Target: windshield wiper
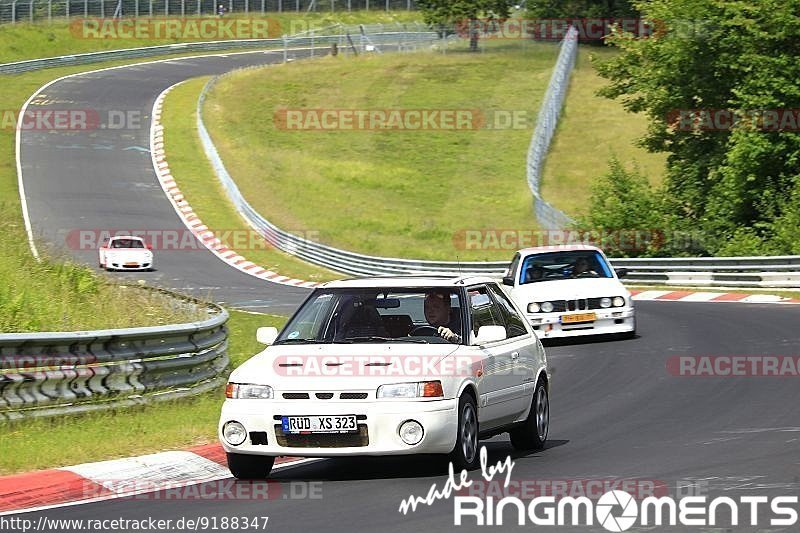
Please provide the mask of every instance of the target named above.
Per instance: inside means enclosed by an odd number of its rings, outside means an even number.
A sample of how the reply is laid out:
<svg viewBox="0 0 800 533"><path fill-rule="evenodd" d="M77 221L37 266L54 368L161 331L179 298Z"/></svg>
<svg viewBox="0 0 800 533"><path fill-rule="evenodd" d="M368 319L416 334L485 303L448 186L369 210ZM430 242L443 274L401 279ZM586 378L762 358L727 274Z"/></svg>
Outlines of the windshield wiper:
<svg viewBox="0 0 800 533"><path fill-rule="evenodd" d="M293 338L291 339L285 339L277 341L272 345L289 344L298 344L315 343L320 342L315 339Z"/></svg>
<svg viewBox="0 0 800 533"><path fill-rule="evenodd" d="M345 343L372 342L407 342L428 344L429 342L423 339L408 337L404 337L394 338L378 336L360 336L356 337L348 337L338 342Z"/></svg>

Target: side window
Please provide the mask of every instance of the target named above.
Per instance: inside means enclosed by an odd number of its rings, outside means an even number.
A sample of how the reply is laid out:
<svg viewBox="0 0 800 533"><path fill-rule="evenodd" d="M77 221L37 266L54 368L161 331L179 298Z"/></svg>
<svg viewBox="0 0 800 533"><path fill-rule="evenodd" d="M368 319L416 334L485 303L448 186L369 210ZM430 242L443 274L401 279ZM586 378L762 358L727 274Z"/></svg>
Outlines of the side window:
<svg viewBox="0 0 800 533"><path fill-rule="evenodd" d="M528 333L525 327L523 320L519 315L506 294L498 286L491 284L489 288L500 310L501 315L505 321L507 334L508 338L522 336Z"/></svg>
<svg viewBox="0 0 800 533"><path fill-rule="evenodd" d="M491 298L485 286L472 287L467 290L470 303L470 309L472 328L472 333L476 336L480 326L505 326L497 306Z"/></svg>
<svg viewBox="0 0 800 533"><path fill-rule="evenodd" d="M521 257L519 253L514 255L514 256L508 270L507 276L512 278L516 283L518 276L518 271Z"/></svg>

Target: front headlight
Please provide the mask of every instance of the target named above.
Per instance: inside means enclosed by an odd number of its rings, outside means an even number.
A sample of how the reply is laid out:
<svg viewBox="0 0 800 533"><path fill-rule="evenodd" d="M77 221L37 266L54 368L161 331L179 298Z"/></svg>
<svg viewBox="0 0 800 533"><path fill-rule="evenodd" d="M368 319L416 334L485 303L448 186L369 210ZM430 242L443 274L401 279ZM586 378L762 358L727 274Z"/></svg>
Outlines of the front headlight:
<svg viewBox="0 0 800 533"><path fill-rule="evenodd" d="M552 312L554 307L552 303L548 301L540 304L541 311L547 313Z"/></svg>
<svg viewBox="0 0 800 533"><path fill-rule="evenodd" d="M529 313L538 313L540 309L540 308L539 304L535 302L530 302L532 303L529 303L527 308Z"/></svg>
<svg viewBox="0 0 800 533"><path fill-rule="evenodd" d="M429 397L444 397L441 381L435 381L408 383L388 384L379 386L376 395L377 398L406 398Z"/></svg>
<svg viewBox="0 0 800 533"><path fill-rule="evenodd" d="M265 385L244 384L232 383L228 383L226 387L226 398L235 399L272 399L274 395L272 387Z"/></svg>
<svg viewBox="0 0 800 533"><path fill-rule="evenodd" d="M611 298L607 297L602 297L604 298L601 298L599 303L602 308L606 308L611 307L612 303L612 302Z"/></svg>
<svg viewBox="0 0 800 533"><path fill-rule="evenodd" d="M616 307L621 307L625 305L625 300L622 296L618 296L613 299L613 305Z"/></svg>

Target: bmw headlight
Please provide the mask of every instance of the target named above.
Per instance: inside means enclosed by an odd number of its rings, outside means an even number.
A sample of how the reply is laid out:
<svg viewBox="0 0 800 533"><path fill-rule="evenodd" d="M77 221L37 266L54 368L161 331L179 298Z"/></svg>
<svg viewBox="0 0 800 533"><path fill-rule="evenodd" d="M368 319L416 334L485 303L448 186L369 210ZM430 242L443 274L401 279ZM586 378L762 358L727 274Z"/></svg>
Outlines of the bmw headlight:
<svg viewBox="0 0 800 533"><path fill-rule="evenodd" d="M616 307L621 307L625 305L625 300L622 296L618 296L613 299L613 305Z"/></svg>
<svg viewBox="0 0 800 533"><path fill-rule="evenodd" d="M606 308L611 307L612 303L612 299L608 297L604 297L600 299L600 305L602 308Z"/></svg>
<svg viewBox="0 0 800 533"><path fill-rule="evenodd" d="M379 386L376 395L377 398L406 398L429 397L444 397L441 381L435 381L389 384Z"/></svg>
<svg viewBox="0 0 800 533"><path fill-rule="evenodd" d="M552 312L554 308L552 303L548 301L540 304L541 311L547 313Z"/></svg>
<svg viewBox="0 0 800 533"><path fill-rule="evenodd" d="M275 396L272 387L265 385L244 384L232 383L228 383L226 387L226 398L237 399L271 399Z"/></svg>
<svg viewBox="0 0 800 533"><path fill-rule="evenodd" d="M540 311L540 307L538 303L534 302L530 302L532 303L529 303L527 309L529 313L537 313Z"/></svg>

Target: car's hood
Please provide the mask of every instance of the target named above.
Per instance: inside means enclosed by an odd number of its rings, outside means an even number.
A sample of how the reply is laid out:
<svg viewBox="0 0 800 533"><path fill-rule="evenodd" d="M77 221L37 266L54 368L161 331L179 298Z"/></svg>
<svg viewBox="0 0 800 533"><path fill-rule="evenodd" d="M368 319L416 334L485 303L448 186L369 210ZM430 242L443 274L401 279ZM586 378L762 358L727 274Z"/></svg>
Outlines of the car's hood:
<svg viewBox="0 0 800 533"><path fill-rule="evenodd" d="M623 296L628 297L629 293L619 280L614 278L583 278L579 279L567 279L529 283L512 289L512 295L523 302L555 300L564 300L585 298Z"/></svg>
<svg viewBox="0 0 800 533"><path fill-rule="evenodd" d="M373 390L382 384L422 381L437 375L430 370L449 369L451 365L442 362L450 356L460 358L455 352L464 346L449 344L428 344L406 343L368 344L352 344L279 345L269 347L240 366L231 374L230 382L269 385L278 390L284 391L301 390L306 391Z"/></svg>

